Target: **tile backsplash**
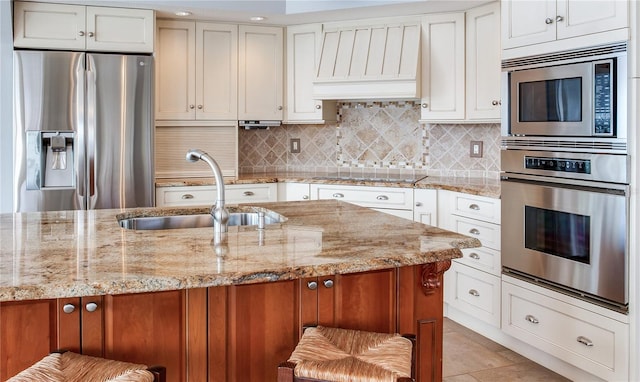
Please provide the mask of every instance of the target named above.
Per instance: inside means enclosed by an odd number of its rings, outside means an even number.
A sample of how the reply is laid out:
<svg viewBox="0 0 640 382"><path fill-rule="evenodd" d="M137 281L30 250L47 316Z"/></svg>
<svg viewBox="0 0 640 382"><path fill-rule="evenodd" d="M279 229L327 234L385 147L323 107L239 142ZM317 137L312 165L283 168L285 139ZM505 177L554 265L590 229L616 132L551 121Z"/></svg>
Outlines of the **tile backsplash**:
<svg viewBox="0 0 640 382"><path fill-rule="evenodd" d="M239 169L241 173L300 171L316 172L387 173L406 175L419 175L498 178L500 163L500 124L429 124L419 123L420 105L414 102L340 102L338 106L338 122L321 125L285 125L267 130L239 130ZM470 158L470 141L483 141L483 158ZM289 153L289 142L291 138L300 138L300 153Z"/></svg>

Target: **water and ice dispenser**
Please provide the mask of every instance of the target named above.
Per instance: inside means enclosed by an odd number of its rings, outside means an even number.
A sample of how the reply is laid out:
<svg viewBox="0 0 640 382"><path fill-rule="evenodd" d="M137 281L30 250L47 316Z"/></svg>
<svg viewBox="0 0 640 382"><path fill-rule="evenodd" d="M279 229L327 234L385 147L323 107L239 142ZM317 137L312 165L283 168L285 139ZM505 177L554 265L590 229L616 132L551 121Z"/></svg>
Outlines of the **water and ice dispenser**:
<svg viewBox="0 0 640 382"><path fill-rule="evenodd" d="M74 132L32 131L27 131L26 134L27 143L26 147L27 165L26 172L27 190L39 190L69 188L75 188L76 184L74 153Z"/></svg>

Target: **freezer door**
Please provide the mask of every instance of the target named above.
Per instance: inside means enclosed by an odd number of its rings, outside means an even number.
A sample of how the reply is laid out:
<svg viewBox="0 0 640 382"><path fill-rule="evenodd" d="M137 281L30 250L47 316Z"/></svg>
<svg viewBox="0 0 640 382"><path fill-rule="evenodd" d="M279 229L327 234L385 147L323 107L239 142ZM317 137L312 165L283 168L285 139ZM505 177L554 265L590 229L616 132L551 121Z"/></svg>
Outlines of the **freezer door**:
<svg viewBox="0 0 640 382"><path fill-rule="evenodd" d="M87 54L87 95L86 114L87 129L88 209L144 207L154 205L154 175L153 154L154 144L153 111L153 57L147 56L104 54Z"/></svg>
<svg viewBox="0 0 640 382"><path fill-rule="evenodd" d="M83 158L84 134L84 71L85 57L84 53L38 51L14 51L14 148L15 152L14 167L14 212L72 210L86 208L83 189L85 171Z"/></svg>

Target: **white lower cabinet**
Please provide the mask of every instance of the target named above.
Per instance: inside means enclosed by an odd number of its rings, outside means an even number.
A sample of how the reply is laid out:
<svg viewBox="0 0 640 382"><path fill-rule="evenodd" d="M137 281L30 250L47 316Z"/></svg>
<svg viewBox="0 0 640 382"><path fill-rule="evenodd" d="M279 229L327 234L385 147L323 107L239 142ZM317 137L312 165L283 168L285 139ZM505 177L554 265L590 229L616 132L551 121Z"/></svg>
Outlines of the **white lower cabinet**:
<svg viewBox="0 0 640 382"><path fill-rule="evenodd" d="M411 220L413 219L413 188L387 187L357 186L339 185L311 184L311 200L333 199L340 200L366 207L372 208L378 211Z"/></svg>
<svg viewBox="0 0 640 382"><path fill-rule="evenodd" d="M209 205L214 205L216 198L216 186L209 185L198 186L156 187L156 207L163 207L194 206ZM277 201L277 185L274 183L261 183L259 184L234 184L225 186L225 204L231 204L269 202Z"/></svg>
<svg viewBox="0 0 640 382"><path fill-rule="evenodd" d="M520 280L504 276L502 286L503 311L502 316L502 331L522 341L548 353L566 362L606 380L615 381L628 381L629 351L629 337L628 316L620 314Z"/></svg>
<svg viewBox="0 0 640 382"><path fill-rule="evenodd" d="M414 189L414 199L413 220L428 225L437 226L437 195L438 191L434 189Z"/></svg>
<svg viewBox="0 0 640 382"><path fill-rule="evenodd" d="M306 183L292 183L287 182L283 183L278 183L277 187L278 189L278 201L303 201L310 200L310 184Z"/></svg>
<svg viewBox="0 0 640 382"><path fill-rule="evenodd" d="M473 268L465 265L457 261L453 261L450 269L445 274L445 300L447 304L493 326L500 327L500 285L501 281L500 277Z"/></svg>

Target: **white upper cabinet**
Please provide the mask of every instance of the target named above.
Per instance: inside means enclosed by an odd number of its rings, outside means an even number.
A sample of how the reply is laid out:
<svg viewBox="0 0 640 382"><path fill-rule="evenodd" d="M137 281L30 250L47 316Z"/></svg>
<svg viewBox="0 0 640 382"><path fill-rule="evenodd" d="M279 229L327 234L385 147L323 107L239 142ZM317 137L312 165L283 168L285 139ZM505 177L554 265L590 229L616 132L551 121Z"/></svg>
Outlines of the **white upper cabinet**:
<svg viewBox="0 0 640 382"><path fill-rule="evenodd" d="M152 53L154 48L154 12L150 10L131 9L28 2L14 2L14 46L22 48L60 49L77 50Z"/></svg>
<svg viewBox="0 0 640 382"><path fill-rule="evenodd" d="M466 118L470 120L500 120L500 76L501 72L500 65L500 6L498 1L490 4L469 10L466 14Z"/></svg>
<svg viewBox="0 0 640 382"><path fill-rule="evenodd" d="M629 27L629 2L625 0L610 1L606 0L502 0L502 49L508 49L543 43L556 42L569 38L586 37L578 45L596 45L616 41L628 39L628 33L620 30ZM558 44L559 49L566 48L565 45ZM618 32L600 35L604 32L614 32ZM576 47L575 40L572 47Z"/></svg>
<svg viewBox="0 0 640 382"><path fill-rule="evenodd" d="M283 72L284 41L283 36L283 29L279 27L272 27L240 25L239 30L238 114L239 120L282 120L284 115Z"/></svg>
<svg viewBox="0 0 640 382"><path fill-rule="evenodd" d="M287 26L286 41L287 58L286 62L287 74L286 97L285 123L323 123L336 120L336 102L318 100L313 97L313 84L316 74L319 57L322 28L321 24Z"/></svg>
<svg viewBox="0 0 640 382"><path fill-rule="evenodd" d="M236 25L201 22L160 20L157 27L156 76L156 120L237 120L237 57L238 31Z"/></svg>
<svg viewBox="0 0 640 382"><path fill-rule="evenodd" d="M421 120L431 121L452 120L463 120L465 115L465 13L429 14L423 18L422 27L422 85Z"/></svg>

